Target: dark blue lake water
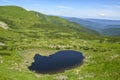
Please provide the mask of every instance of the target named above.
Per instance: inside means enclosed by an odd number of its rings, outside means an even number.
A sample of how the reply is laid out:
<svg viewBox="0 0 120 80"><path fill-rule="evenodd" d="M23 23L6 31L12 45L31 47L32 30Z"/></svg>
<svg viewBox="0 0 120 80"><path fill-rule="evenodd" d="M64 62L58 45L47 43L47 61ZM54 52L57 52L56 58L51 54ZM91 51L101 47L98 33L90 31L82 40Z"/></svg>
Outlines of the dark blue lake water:
<svg viewBox="0 0 120 80"><path fill-rule="evenodd" d="M34 57L34 61L31 65L31 66L27 67L32 71L34 71L38 73L50 73L54 72L63 71L67 69L75 67L77 65L81 64L83 61L84 57L81 52L70 50L65 50L63 51L59 51L54 54L53 54L49 56L41 56L40 54L36 54Z"/></svg>

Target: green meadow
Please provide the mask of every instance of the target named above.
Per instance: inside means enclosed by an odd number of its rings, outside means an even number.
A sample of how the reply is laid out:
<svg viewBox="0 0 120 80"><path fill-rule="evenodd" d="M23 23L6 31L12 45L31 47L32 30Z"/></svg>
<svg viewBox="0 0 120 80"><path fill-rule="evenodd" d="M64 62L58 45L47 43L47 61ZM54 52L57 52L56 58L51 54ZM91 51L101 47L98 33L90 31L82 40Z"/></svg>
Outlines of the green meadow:
<svg viewBox="0 0 120 80"><path fill-rule="evenodd" d="M118 36L102 36L98 33L97 32L84 27L79 25L76 23L70 22L62 18L55 16L50 16L40 13L33 11L28 11L20 7L16 6L0 6L0 80L120 80L120 76L119 78L120 72L120 37ZM81 66L71 69L61 73L51 74L38 74L29 70L28 68L34 60L33 58L36 53L40 53L39 54L47 56L61 50L76 50L82 52L85 57L84 62Z"/></svg>

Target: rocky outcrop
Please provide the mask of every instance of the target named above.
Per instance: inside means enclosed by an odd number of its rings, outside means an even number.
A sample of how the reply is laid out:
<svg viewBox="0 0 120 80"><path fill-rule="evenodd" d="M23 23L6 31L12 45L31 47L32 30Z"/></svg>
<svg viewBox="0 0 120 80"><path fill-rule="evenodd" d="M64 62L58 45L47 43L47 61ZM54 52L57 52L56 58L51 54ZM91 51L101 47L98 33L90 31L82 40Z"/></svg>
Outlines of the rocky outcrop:
<svg viewBox="0 0 120 80"><path fill-rule="evenodd" d="M0 22L0 27L2 27L4 29L9 29L8 25L5 23L1 21Z"/></svg>

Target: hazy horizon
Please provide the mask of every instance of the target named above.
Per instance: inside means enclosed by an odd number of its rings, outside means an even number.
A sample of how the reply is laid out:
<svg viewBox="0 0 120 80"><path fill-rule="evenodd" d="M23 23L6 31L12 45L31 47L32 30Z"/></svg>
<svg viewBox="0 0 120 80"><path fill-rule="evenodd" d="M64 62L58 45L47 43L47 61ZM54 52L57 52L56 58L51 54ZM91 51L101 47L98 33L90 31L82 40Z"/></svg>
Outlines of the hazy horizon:
<svg viewBox="0 0 120 80"><path fill-rule="evenodd" d="M40 12L48 15L63 16L69 17L84 18L103 19L118 20L120 20L120 0L103 0L105 1L97 0L39 0L41 1L37 0L18 0L20 1L14 0L0 0L0 6L2 6L13 5L22 7L28 10L32 10Z"/></svg>

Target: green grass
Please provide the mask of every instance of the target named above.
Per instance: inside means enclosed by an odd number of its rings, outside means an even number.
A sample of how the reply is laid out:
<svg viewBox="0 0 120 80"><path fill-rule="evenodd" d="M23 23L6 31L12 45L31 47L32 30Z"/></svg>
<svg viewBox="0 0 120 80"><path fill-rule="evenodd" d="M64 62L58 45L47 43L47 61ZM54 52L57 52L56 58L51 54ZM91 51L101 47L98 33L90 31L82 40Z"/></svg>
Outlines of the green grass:
<svg viewBox="0 0 120 80"><path fill-rule="evenodd" d="M113 37L101 36L91 30L82 27L75 23L71 23L63 19L56 16L49 16L31 11L27 11L24 9L19 7L13 6L0 6L0 21L4 21L8 25L10 29L6 30L0 27L0 42L6 44L1 46L0 47L0 80L59 80L63 79L68 80L119 80L120 70L119 72L120 66L120 37ZM33 72L29 71L27 67L33 62L33 58L36 53L40 53L41 55L45 55L47 56L56 52L56 51L63 50L70 50L76 50L82 52L85 57L83 65L70 70L66 70L66 71L62 73L50 74L37 74Z"/></svg>
<svg viewBox="0 0 120 80"><path fill-rule="evenodd" d="M1 78L1 79L5 77L8 79L16 80L24 80L28 79L35 80L41 79L42 80L53 80L59 78L61 78L61 76L66 77L67 77L67 80L80 80L78 79L87 80L119 80L119 75L120 73L119 68L120 62L119 64L120 59L120 55L119 53L120 51L118 43L112 43L106 42L101 44L103 45L99 46L100 44L99 42L92 40L93 41L88 40L84 40L86 43L86 47L88 47L87 43L89 43L89 47L92 47L96 49L96 47L98 48L95 52L94 49L91 49L87 50L83 48L79 49L72 48L72 49L77 50L82 52L85 57L85 59L83 65L76 68L70 70L66 70L64 73L50 74L37 74L33 72L30 72L27 68L28 65L27 65L24 63L25 61L31 63L32 63L34 54L37 53L41 53L43 55L49 55L57 51L58 50L52 49L43 49L39 48L35 49L36 48L26 50L24 51L19 51L19 53L14 53L14 55L12 55L16 57L6 56L2 56L3 58L3 62L1 67L0 65L1 72L0 74L4 76L2 77ZM105 51L101 51L99 48L103 48L107 50ZM118 48L112 48L116 46L114 45L118 45ZM15 64L16 62L18 65L19 66L14 66ZM82 45L82 41L79 42L81 42L80 44ZM73 44L79 44L77 43L73 42L75 43ZM111 49L113 50L108 50ZM21 73L20 71L21 69ZM112 46L109 46L110 45ZM30 61L32 62L29 62Z"/></svg>

